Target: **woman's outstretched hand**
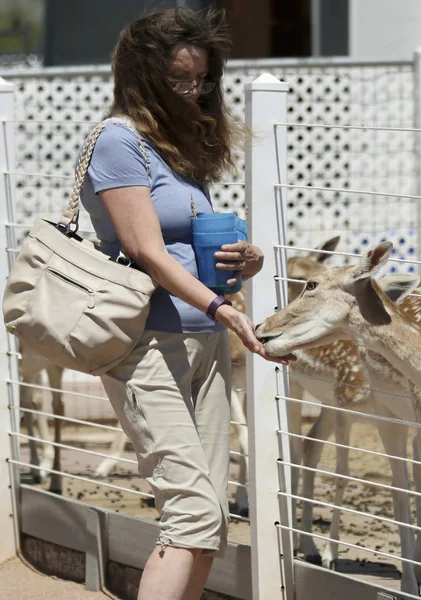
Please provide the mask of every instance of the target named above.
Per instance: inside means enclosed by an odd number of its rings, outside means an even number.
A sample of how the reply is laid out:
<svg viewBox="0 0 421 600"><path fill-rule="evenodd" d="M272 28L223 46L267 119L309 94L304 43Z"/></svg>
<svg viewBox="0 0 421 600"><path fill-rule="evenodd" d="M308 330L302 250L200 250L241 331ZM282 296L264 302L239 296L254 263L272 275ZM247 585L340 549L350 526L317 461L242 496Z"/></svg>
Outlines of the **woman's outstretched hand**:
<svg viewBox="0 0 421 600"><path fill-rule="evenodd" d="M291 362L293 362L297 360L297 356L292 353L290 353L284 356L280 357L274 357L267 354L266 354L264 346L262 344L262 349L257 353L263 358L268 361L273 362L280 364L287 365Z"/></svg>
<svg viewBox="0 0 421 600"><path fill-rule="evenodd" d="M290 361L296 360L296 356L291 354L281 357L271 357L266 354L263 344L256 338L255 331L255 325L248 316L227 305L221 305L216 311L217 320L221 322L238 335L245 347L254 353L258 354L266 360L280 364L288 365Z"/></svg>

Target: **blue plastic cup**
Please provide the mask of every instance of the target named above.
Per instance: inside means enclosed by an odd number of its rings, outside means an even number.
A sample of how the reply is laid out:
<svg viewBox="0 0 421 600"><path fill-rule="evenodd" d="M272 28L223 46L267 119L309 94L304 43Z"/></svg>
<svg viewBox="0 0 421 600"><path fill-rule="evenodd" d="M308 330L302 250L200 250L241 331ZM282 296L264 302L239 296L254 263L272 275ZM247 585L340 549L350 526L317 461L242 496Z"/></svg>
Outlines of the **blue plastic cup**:
<svg viewBox="0 0 421 600"><path fill-rule="evenodd" d="M236 217L234 213L199 213L196 218L192 218L192 226L193 232L203 233L233 232L236 228Z"/></svg>
<svg viewBox="0 0 421 600"><path fill-rule="evenodd" d="M193 240L198 268L200 281L218 294L233 294L239 291L242 286L241 276L234 285L228 286L227 280L235 278L238 272L233 270L227 271L216 269L216 262L223 262L214 258L214 253L221 250L222 245L236 243L240 240L246 240L248 228L246 221L237 217L234 213L199 213L196 218L192 218Z"/></svg>
<svg viewBox="0 0 421 600"><path fill-rule="evenodd" d="M235 222L235 228L238 233L238 240L241 241L247 241L248 231L248 224L245 220L238 217L236 217Z"/></svg>
<svg viewBox="0 0 421 600"><path fill-rule="evenodd" d="M199 278L202 283L214 291L219 294L232 294L241 289L241 282L237 282L234 286L228 286L226 282L236 276L236 270L229 271L216 269L216 262L222 262L214 257L215 252L220 251L222 245L236 243L238 240L238 235L235 230L230 232L208 233L193 233L194 243L199 274Z"/></svg>

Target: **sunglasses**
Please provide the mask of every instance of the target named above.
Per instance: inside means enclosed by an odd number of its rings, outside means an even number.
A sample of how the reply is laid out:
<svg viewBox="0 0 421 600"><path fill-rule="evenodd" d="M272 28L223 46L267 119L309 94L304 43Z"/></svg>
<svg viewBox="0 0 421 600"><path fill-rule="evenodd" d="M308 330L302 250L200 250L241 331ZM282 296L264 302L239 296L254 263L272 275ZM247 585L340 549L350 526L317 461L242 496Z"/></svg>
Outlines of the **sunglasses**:
<svg viewBox="0 0 421 600"><path fill-rule="evenodd" d="M170 82L174 90L178 93L182 95L186 95L192 93L193 89L197 89L199 93L204 95L210 93L214 90L216 86L216 82L204 81L200 80L186 81L171 79Z"/></svg>

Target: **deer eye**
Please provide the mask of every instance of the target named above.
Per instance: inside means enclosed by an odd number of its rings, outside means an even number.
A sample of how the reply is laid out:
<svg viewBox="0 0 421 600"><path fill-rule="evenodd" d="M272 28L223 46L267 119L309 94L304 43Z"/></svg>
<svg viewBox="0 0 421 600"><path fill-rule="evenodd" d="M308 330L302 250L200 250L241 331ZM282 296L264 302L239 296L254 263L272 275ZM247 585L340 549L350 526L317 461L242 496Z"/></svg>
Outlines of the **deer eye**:
<svg viewBox="0 0 421 600"><path fill-rule="evenodd" d="M317 287L318 283L313 281L308 281L306 285L306 290L313 290Z"/></svg>

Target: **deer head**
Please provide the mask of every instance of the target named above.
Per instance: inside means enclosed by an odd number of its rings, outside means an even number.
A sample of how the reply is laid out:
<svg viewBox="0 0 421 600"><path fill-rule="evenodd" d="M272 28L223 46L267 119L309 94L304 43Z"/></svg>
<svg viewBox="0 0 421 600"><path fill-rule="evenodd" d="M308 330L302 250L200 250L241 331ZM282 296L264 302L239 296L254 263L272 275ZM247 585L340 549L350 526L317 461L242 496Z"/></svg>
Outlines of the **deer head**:
<svg viewBox="0 0 421 600"><path fill-rule="evenodd" d="M392 300L401 299L408 294L418 285L420 278L415 275L401 275L389 276L382 286L371 278L385 264L392 251L392 243L382 242L364 254L356 266L337 267L312 276L299 296L285 308L268 318L257 327L256 333L259 340L264 344L267 354L274 356L282 356L292 351L327 344L340 339L352 339L358 343L365 343L375 327L391 323L391 314L394 310ZM375 339L370 346L375 349Z"/></svg>
<svg viewBox="0 0 421 600"><path fill-rule="evenodd" d="M340 236L336 236L323 243L314 250L310 252L304 257L299 256L289 258L287 264L288 278L296 281L288 281L288 301L290 302L296 298L302 291L307 280L314 275L325 272L326 270L325 262L330 258L330 255L319 251L334 251L339 243Z"/></svg>

